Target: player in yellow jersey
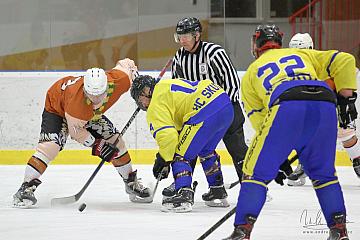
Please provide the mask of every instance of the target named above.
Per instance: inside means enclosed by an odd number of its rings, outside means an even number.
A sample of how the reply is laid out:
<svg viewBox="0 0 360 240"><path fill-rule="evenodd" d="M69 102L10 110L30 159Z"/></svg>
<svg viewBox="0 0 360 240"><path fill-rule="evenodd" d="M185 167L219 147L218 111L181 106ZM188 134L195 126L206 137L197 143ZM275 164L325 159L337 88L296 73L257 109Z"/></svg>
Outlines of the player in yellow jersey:
<svg viewBox="0 0 360 240"><path fill-rule="evenodd" d="M357 117L357 112L355 104L355 100L350 106L349 104L347 111L352 111L352 114L348 115L352 118L347 120L346 119L347 114L343 120L340 115L339 118L338 139L341 141L344 148L348 154L353 164L353 168L357 176L360 178L360 143L356 134L356 127L355 120ZM311 37L308 33L296 33L291 39L289 43L289 47L291 48L310 49L314 49L313 41ZM301 186L305 184L306 180L306 175L300 163L291 175L288 176L288 186ZM332 79L328 79L327 82L335 91L336 87ZM356 69L357 73L357 81L360 81L360 76L359 71L360 70ZM346 123L344 122L349 121Z"/></svg>
<svg viewBox="0 0 360 240"><path fill-rule="evenodd" d="M248 150L243 167L244 177L240 191L237 206L233 233L226 240L241 240L250 239L250 234L264 204L266 193L266 183L274 179L283 160L295 149L304 168L305 172L311 180L323 213L330 231L329 240L348 239L346 227L346 211L342 191L336 175L335 160L337 129L336 96L332 89L322 79L333 78L336 85L339 97L344 101L340 104L346 106L351 103L356 88L355 71L355 59L351 54L335 51L319 51L308 49L281 49L283 35L275 25L259 25L253 36L252 52L256 59L248 68L241 82L241 94L245 111L256 133Z"/></svg>
<svg viewBox="0 0 360 240"><path fill-rule="evenodd" d="M156 179L161 173L165 179L168 176L171 164L175 184L176 194L169 198L164 199L162 203L162 211L183 212L191 211L194 200L194 192L191 187L192 179L192 169L189 162L199 156L209 187L218 187L224 190L223 206L229 206L226 200L227 195L224 187L219 155L214 151L217 145L223 137L234 117L232 104L228 96L221 87L208 80L193 82L183 79L175 79L161 80L158 84L152 76L145 75L134 79L131 90L131 95L141 109L147 111L147 120L151 133L159 147L153 169L153 173ZM204 194L203 198L206 202L207 197L212 197Z"/></svg>

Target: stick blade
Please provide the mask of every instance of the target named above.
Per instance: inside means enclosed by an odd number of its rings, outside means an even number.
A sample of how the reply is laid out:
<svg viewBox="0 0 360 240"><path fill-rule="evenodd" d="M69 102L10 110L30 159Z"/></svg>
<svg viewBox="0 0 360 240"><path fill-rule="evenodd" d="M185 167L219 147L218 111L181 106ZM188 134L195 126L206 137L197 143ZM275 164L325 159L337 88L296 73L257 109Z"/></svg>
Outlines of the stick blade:
<svg viewBox="0 0 360 240"><path fill-rule="evenodd" d="M51 206L55 206L64 205L68 204L75 203L77 200L75 196L71 196L67 197L53 198L51 201Z"/></svg>

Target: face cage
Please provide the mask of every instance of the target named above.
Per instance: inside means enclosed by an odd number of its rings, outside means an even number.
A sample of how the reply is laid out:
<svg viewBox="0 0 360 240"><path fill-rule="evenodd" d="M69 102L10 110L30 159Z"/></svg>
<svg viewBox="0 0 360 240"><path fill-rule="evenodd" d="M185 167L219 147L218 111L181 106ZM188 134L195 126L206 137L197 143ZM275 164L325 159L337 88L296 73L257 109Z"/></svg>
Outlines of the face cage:
<svg viewBox="0 0 360 240"><path fill-rule="evenodd" d="M98 95L93 95L89 93L85 90L85 87L83 87L83 91L85 96L91 101L91 98L95 97L99 97L103 96L103 100L107 95L108 86L104 92Z"/></svg>
<svg viewBox="0 0 360 240"><path fill-rule="evenodd" d="M138 100L136 102L137 105L141 110L146 111L147 111L147 107L145 107L141 101L140 101L138 97Z"/></svg>
<svg viewBox="0 0 360 240"><path fill-rule="evenodd" d="M137 105L141 110L146 111L147 111L148 107L145 107L141 101L140 100L140 96L141 96L151 99L152 97L152 90L150 89L149 95L146 95L143 90L137 97L135 101Z"/></svg>
<svg viewBox="0 0 360 240"><path fill-rule="evenodd" d="M188 33L182 34L174 33L174 39L176 43L179 43L180 42L180 38L185 38L186 41L190 41L191 39L196 37L196 32L190 32L192 33Z"/></svg>

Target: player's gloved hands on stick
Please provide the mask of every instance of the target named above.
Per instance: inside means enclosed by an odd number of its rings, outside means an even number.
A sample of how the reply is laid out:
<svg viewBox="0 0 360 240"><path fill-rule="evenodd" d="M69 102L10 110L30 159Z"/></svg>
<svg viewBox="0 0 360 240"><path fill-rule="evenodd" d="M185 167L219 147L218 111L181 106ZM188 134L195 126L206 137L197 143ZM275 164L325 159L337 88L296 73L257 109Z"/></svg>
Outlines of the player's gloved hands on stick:
<svg viewBox="0 0 360 240"><path fill-rule="evenodd" d="M157 153L153 168L153 174L156 179L158 178L160 174L162 175L160 179L161 180L167 178L169 174L170 170L170 163L172 162L167 162L163 159L159 153Z"/></svg>
<svg viewBox="0 0 360 240"><path fill-rule="evenodd" d="M107 142L103 139L96 139L92 147L92 155L100 157L103 160L109 162L117 155L118 151L118 150L116 146L108 142Z"/></svg>
<svg viewBox="0 0 360 240"><path fill-rule="evenodd" d="M275 179L275 182L282 186L284 185L284 181L293 171L289 162L287 158L281 165L277 175Z"/></svg>

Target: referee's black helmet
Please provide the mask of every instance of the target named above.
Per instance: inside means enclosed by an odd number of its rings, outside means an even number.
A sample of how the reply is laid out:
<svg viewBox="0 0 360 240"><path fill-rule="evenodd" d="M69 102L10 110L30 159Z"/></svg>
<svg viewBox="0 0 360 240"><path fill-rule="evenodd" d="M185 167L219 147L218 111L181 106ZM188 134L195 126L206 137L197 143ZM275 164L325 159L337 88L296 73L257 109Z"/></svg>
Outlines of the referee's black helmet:
<svg viewBox="0 0 360 240"><path fill-rule="evenodd" d="M202 32L202 27L200 22L197 18L193 17L185 17L178 22L176 28L176 33L178 34L182 34L198 32Z"/></svg>

